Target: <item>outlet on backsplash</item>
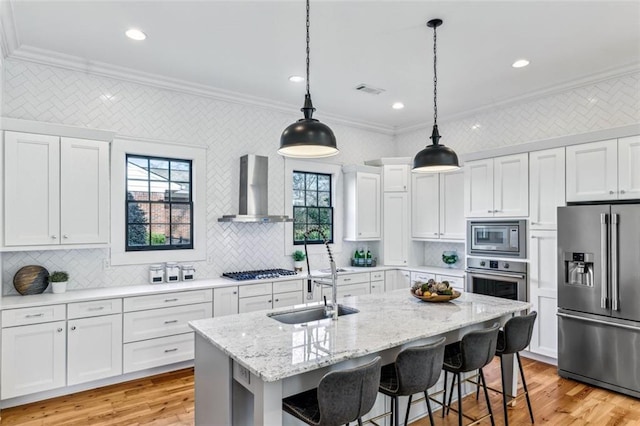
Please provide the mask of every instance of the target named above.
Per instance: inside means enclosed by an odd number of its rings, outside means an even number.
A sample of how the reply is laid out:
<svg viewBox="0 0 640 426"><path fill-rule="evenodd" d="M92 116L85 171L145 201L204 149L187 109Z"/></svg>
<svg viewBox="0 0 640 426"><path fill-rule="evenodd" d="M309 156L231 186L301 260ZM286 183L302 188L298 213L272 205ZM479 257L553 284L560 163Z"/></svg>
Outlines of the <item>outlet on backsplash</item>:
<svg viewBox="0 0 640 426"><path fill-rule="evenodd" d="M104 259L103 260L103 269L106 270L110 269L111 267L110 259L106 258Z"/></svg>

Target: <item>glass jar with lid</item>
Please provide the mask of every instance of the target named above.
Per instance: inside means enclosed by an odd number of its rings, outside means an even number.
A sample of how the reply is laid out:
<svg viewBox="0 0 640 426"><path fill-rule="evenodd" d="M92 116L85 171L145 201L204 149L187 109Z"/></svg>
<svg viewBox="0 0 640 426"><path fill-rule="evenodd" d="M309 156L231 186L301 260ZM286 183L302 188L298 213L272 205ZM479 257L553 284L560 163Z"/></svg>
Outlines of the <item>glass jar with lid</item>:
<svg viewBox="0 0 640 426"><path fill-rule="evenodd" d="M163 281L164 277L164 269L162 264L153 264L149 266L149 281L151 284L164 282Z"/></svg>
<svg viewBox="0 0 640 426"><path fill-rule="evenodd" d="M166 262L165 267L165 276L166 282L175 282L179 281L180 269L180 268L176 262Z"/></svg>
<svg viewBox="0 0 640 426"><path fill-rule="evenodd" d="M181 279L184 281L194 280L195 278L195 269L193 265L191 264L182 264L180 270L181 268Z"/></svg>

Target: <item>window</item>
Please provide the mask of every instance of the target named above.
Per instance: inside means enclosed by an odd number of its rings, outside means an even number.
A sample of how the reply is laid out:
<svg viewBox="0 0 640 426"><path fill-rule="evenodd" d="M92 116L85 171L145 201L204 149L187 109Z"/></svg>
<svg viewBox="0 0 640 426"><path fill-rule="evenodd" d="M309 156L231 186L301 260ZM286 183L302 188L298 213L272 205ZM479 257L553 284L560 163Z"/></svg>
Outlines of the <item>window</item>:
<svg viewBox="0 0 640 426"><path fill-rule="evenodd" d="M314 228L320 228L329 241L333 243L333 215L331 174L294 171L292 188L293 192L293 215L294 219L293 238L294 245L304 244L304 234ZM307 244L323 244L323 239L319 232L309 232Z"/></svg>
<svg viewBox="0 0 640 426"><path fill-rule="evenodd" d="M127 189L126 210L126 251L193 249L193 213L192 190L192 160L164 158L127 154L126 159L126 185Z"/></svg>

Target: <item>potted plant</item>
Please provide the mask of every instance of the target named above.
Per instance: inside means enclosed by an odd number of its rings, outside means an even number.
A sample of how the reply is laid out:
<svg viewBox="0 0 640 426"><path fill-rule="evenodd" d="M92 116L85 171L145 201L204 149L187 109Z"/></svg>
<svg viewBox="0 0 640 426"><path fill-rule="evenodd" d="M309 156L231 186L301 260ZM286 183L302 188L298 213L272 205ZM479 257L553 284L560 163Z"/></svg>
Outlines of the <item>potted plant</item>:
<svg viewBox="0 0 640 426"><path fill-rule="evenodd" d="M294 268L296 272L302 272L304 264L304 261L306 257L304 252L301 250L297 250L293 252L292 256L294 260Z"/></svg>
<svg viewBox="0 0 640 426"><path fill-rule="evenodd" d="M52 286L52 292L57 294L59 293L63 293L66 291L67 283L69 276L68 272L60 271L55 271L49 275L49 281Z"/></svg>

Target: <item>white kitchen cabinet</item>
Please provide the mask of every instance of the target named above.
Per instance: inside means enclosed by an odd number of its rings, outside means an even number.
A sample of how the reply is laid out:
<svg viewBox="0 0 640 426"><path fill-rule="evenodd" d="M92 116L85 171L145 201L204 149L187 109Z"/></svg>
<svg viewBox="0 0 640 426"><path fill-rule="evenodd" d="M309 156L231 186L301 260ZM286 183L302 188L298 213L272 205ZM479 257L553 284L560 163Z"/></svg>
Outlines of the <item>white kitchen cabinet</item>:
<svg viewBox="0 0 640 426"><path fill-rule="evenodd" d="M431 279L436 280L436 275L432 273L424 272L417 272L415 271L410 273L410 278L411 286L416 282L426 283Z"/></svg>
<svg viewBox="0 0 640 426"><path fill-rule="evenodd" d="M59 388L65 386L66 376L66 324L64 320L54 322L14 327L2 329L1 399L6 399L43 391Z"/></svg>
<svg viewBox="0 0 640 426"><path fill-rule="evenodd" d="M297 305L303 303L303 296L301 291L297 291L294 292L277 293L273 295L273 305L272 303L273 308L277 308Z"/></svg>
<svg viewBox="0 0 640 426"><path fill-rule="evenodd" d="M194 332L190 332L181 334L130 343L123 346L123 370L124 374L133 372L190 360L194 360Z"/></svg>
<svg viewBox="0 0 640 426"><path fill-rule="evenodd" d="M371 281L370 286L370 293L373 294L380 294L385 292L385 283L384 279L379 281Z"/></svg>
<svg viewBox="0 0 640 426"><path fill-rule="evenodd" d="M108 242L109 219L109 142L95 141L5 131L5 245L10 246L57 246L67 244L99 244Z"/></svg>
<svg viewBox="0 0 640 426"><path fill-rule="evenodd" d="M539 313L535 324L529 349L531 352L557 359L557 319L556 315L557 309L557 235L555 231L531 231L529 248L530 260L529 287L530 286L529 299L532 304L532 309Z"/></svg>
<svg viewBox="0 0 640 426"><path fill-rule="evenodd" d="M530 175L530 186L529 190L530 202L530 230L553 230L557 228L557 207L565 205L565 148L556 148L547 150L531 152L529 165Z"/></svg>
<svg viewBox="0 0 640 426"><path fill-rule="evenodd" d="M383 183L384 192L404 192L408 191L408 183L410 170L410 166L407 164L385 164L383 167L384 185Z"/></svg>
<svg viewBox="0 0 640 426"><path fill-rule="evenodd" d="M383 254L382 258L385 265L407 265L408 261L409 241L409 215L408 194L405 192L385 192L383 200L384 218L383 223L383 239L382 250Z"/></svg>
<svg viewBox="0 0 640 426"><path fill-rule="evenodd" d="M187 305L153 309L124 313L123 338L125 343L191 332L188 322L194 320L212 318L212 303L201 303L199 304Z"/></svg>
<svg viewBox="0 0 640 426"><path fill-rule="evenodd" d="M379 240L381 236L381 181L380 168L369 166L349 166L344 168L344 192L345 206L344 239L348 241L364 241Z"/></svg>
<svg viewBox="0 0 640 426"><path fill-rule="evenodd" d="M238 289L237 285L232 287L226 287L213 289L213 316L216 317L237 314L238 312Z"/></svg>
<svg viewBox="0 0 640 426"><path fill-rule="evenodd" d="M618 196L618 168L617 139L570 146L566 147L566 197L568 202L606 200L616 200Z"/></svg>
<svg viewBox="0 0 640 426"><path fill-rule="evenodd" d="M96 316L85 318L69 320L67 324L67 386L115 376L122 374L122 315L117 313L112 315Z"/></svg>
<svg viewBox="0 0 640 426"><path fill-rule="evenodd" d="M259 283L241 286L239 288L238 312L243 313L267 309L290 306L303 303L303 280L297 279L292 280L273 282Z"/></svg>
<svg viewBox="0 0 640 426"><path fill-rule="evenodd" d="M474 161L470 161L465 164L464 178L465 186L465 216L470 217L525 217L529 215L528 153L524 153Z"/></svg>
<svg viewBox="0 0 640 426"><path fill-rule="evenodd" d="M464 278L455 276L437 274L435 280L437 282L448 281L450 286L457 291L461 293L464 292L465 287Z"/></svg>
<svg viewBox="0 0 640 426"><path fill-rule="evenodd" d="M391 291L401 289L406 289L410 288L411 284L411 274L409 271L399 270L389 270L385 272L385 291Z"/></svg>
<svg viewBox="0 0 640 426"><path fill-rule="evenodd" d="M618 150L619 166L618 171L619 175L618 179L619 185L619 199L640 199L640 136L635 136L618 139Z"/></svg>
<svg viewBox="0 0 640 426"><path fill-rule="evenodd" d="M417 239L448 239L465 240L464 195L464 175L463 170L449 173L431 174L423 174L413 173L412 178L412 189L411 216L412 238Z"/></svg>
<svg viewBox="0 0 640 426"><path fill-rule="evenodd" d="M338 286L337 293L337 298L356 296L370 294L370 284L367 280L367 282Z"/></svg>
<svg viewBox="0 0 640 426"><path fill-rule="evenodd" d="M240 298L238 304L238 313L245 313L268 309L271 309L273 306L273 299L271 293L266 295Z"/></svg>

